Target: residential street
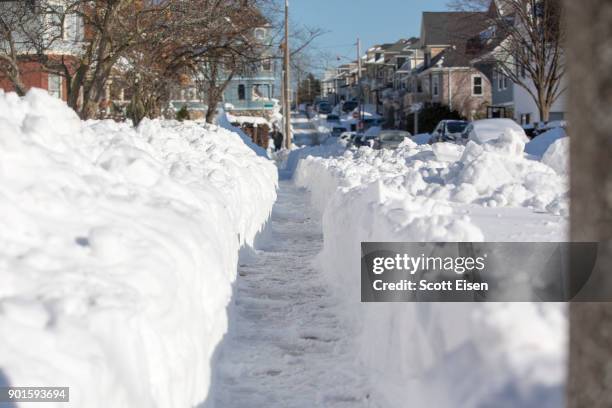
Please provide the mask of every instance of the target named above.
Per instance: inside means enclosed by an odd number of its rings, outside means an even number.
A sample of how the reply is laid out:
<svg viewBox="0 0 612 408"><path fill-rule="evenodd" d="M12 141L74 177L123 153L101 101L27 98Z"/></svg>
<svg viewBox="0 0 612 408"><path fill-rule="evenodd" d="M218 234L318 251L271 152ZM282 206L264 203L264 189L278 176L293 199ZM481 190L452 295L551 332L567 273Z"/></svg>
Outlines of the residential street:
<svg viewBox="0 0 612 408"><path fill-rule="evenodd" d="M322 250L322 234L318 215L312 213L305 191L294 186L292 181L281 181L278 199L274 207L271 220L271 232L266 244L256 257L240 266L233 307L229 315L229 332L222 341L216 374L212 384L215 406L227 408L310 407L368 407L368 388L355 365L355 355L348 353L354 335L338 317L337 305L326 286L318 268L314 264L316 256Z"/></svg>
<svg viewBox="0 0 612 408"><path fill-rule="evenodd" d="M310 122L304 114L295 114L294 112L292 121L293 127L293 142L297 145L305 145L310 146L320 144L319 136L311 121Z"/></svg>

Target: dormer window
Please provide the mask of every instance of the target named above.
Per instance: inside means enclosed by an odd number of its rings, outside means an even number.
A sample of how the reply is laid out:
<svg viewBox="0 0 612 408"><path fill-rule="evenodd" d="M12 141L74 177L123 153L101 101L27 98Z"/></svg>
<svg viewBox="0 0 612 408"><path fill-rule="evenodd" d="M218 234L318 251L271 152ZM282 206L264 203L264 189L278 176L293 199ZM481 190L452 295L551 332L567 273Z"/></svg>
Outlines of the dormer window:
<svg viewBox="0 0 612 408"><path fill-rule="evenodd" d="M266 35L266 29L264 28L256 28L254 33L255 35L255 39L259 41L263 41L265 39Z"/></svg>

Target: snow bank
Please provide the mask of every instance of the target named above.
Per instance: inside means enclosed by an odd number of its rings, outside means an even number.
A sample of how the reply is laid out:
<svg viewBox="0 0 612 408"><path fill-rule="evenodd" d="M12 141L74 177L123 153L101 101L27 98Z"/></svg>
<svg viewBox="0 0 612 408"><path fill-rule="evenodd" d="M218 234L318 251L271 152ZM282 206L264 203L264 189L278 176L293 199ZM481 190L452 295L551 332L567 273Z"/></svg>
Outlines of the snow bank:
<svg viewBox="0 0 612 408"><path fill-rule="evenodd" d="M505 231L523 223L521 228L528 229L526 218L499 218L498 206L516 207L534 218L534 211L554 205L556 212L567 203L565 180L547 165L527 158L519 150L522 140L509 135L499 135L480 143L469 142L466 147L452 144L419 145L409 140L395 151L364 148L330 157L308 157L300 161L295 176L296 184L310 189L313 204L323 215L324 249L318 258L330 285L344 304L345 319L354 325L356 333L354 352L372 379L371 401L379 407L417 406L480 408L528 406L557 407L562 405L564 376L566 319L564 306L554 304L451 304L429 303L407 304L360 304L360 241L510 241L514 237ZM487 210L487 235L481 227L483 223L474 208ZM543 214L537 228L550 221L554 216ZM552 240L565 240L560 234Z"/></svg>
<svg viewBox="0 0 612 408"><path fill-rule="evenodd" d="M193 407L207 397L212 353L227 328L226 309L235 277L239 247L250 244L268 218L276 195L276 170L271 162L255 155L236 134L214 126L185 122L144 121L138 129L112 121L83 122L60 101L39 90L32 90L23 98L0 92L0 261L0 370L9 385L70 386L70 404L80 407Z"/></svg>

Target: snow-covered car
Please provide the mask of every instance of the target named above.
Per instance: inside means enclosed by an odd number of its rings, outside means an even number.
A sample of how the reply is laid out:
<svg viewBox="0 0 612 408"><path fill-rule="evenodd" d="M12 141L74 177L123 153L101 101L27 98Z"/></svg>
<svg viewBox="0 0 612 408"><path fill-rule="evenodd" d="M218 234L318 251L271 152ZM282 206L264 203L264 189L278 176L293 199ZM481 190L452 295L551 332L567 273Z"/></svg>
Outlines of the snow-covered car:
<svg viewBox="0 0 612 408"><path fill-rule="evenodd" d="M409 132L398 130L383 130L374 140L373 149L396 149L406 138L410 138L412 136Z"/></svg>
<svg viewBox="0 0 612 408"><path fill-rule="evenodd" d="M529 140L525 133L524 129L513 120L496 118L498 119L485 119L472 122L467 126L462 134L462 139L465 139L473 141L479 144L490 142L505 137L513 137L519 139L522 143L527 143Z"/></svg>
<svg viewBox="0 0 612 408"><path fill-rule="evenodd" d="M561 128L565 130L567 127L567 122L563 120L557 120L559 121L539 122L535 127L535 129L533 133L533 137L537 136L550 130L558 128Z"/></svg>
<svg viewBox="0 0 612 408"><path fill-rule="evenodd" d="M441 120L432 133L432 136L429 143L444 142L455 142L460 141L462 133L468 125L470 123L466 121L456 120Z"/></svg>

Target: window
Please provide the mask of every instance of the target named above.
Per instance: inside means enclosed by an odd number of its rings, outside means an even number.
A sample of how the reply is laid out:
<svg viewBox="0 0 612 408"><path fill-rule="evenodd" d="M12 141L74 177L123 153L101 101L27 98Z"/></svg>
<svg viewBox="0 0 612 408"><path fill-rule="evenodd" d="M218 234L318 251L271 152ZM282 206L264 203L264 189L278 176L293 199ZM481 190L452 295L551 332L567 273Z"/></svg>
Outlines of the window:
<svg viewBox="0 0 612 408"><path fill-rule="evenodd" d="M439 75L438 77L437 75L432 78L432 92L433 96L438 96L439 94Z"/></svg>
<svg viewBox="0 0 612 408"><path fill-rule="evenodd" d="M262 41L265 39L266 33L266 29L264 28L256 28L254 33L255 35L256 40L261 41Z"/></svg>
<svg viewBox="0 0 612 408"><path fill-rule="evenodd" d="M505 74L500 71L496 73L497 90L501 91L507 89L507 78Z"/></svg>
<svg viewBox="0 0 612 408"><path fill-rule="evenodd" d="M246 94L245 85L241 84L239 85L238 86L238 99L241 100L245 100L246 98Z"/></svg>
<svg viewBox="0 0 612 408"><path fill-rule="evenodd" d="M396 59L397 63L396 65L397 69L399 69L405 64L406 60L406 58L404 57L400 57Z"/></svg>
<svg viewBox="0 0 612 408"><path fill-rule="evenodd" d="M49 74L48 77L48 93L52 96L56 97L60 99L62 98L62 77L56 74Z"/></svg>
<svg viewBox="0 0 612 408"><path fill-rule="evenodd" d="M472 95L475 96L479 96L483 95L483 81L482 77L478 75L474 75L473 77L472 75Z"/></svg>
<svg viewBox="0 0 612 408"><path fill-rule="evenodd" d="M74 42L78 42L83 40L84 33L83 20L81 16L75 13L65 16L65 31L64 38Z"/></svg>
<svg viewBox="0 0 612 408"><path fill-rule="evenodd" d="M272 71L272 64L270 59L264 59L262 63L262 70L266 72L268 72Z"/></svg>
<svg viewBox="0 0 612 408"><path fill-rule="evenodd" d="M49 27L49 33L52 37L65 39L66 31L64 25L64 7L60 5L50 5L49 8L49 12L47 16L47 23Z"/></svg>
<svg viewBox="0 0 612 408"><path fill-rule="evenodd" d="M521 124L522 125L527 125L531 123L531 114L527 113L529 114L521 114L520 118Z"/></svg>
<svg viewBox="0 0 612 408"><path fill-rule="evenodd" d="M422 81L419 79L417 79L417 93L422 93L423 91Z"/></svg>

